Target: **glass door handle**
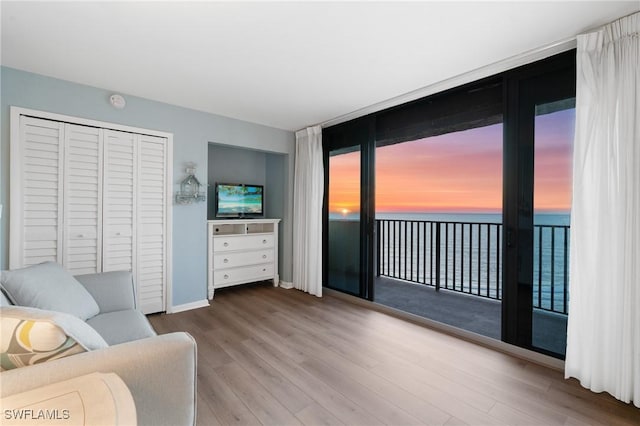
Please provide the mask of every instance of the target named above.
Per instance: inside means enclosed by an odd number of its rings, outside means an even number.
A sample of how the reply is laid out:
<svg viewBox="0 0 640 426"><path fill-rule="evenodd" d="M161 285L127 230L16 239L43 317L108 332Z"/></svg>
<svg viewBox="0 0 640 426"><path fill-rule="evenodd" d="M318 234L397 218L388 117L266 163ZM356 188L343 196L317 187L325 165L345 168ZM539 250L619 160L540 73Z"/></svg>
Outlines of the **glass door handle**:
<svg viewBox="0 0 640 426"><path fill-rule="evenodd" d="M512 248L514 246L513 243L513 231L511 228L507 228L506 231L506 244L508 248Z"/></svg>

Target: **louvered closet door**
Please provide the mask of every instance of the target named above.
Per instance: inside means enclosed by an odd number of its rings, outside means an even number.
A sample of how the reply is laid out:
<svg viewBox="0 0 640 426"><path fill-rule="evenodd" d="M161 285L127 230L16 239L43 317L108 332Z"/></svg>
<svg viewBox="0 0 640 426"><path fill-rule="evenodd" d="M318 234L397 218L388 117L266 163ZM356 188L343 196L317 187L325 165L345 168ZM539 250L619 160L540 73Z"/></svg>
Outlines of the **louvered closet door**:
<svg viewBox="0 0 640 426"><path fill-rule="evenodd" d="M75 275L101 272L102 252L102 129L91 127L67 124L65 128L65 156L64 167L65 185L64 208L64 267L70 272Z"/></svg>
<svg viewBox="0 0 640 426"><path fill-rule="evenodd" d="M140 135L139 145L138 190L138 255L136 272L139 308L145 313L159 312L165 310L166 255L165 251L166 243L166 176L165 172L166 156L166 139L152 136Z"/></svg>
<svg viewBox="0 0 640 426"><path fill-rule="evenodd" d="M11 199L12 211L11 220L15 220L10 238L10 269L28 266L46 261L62 262L62 199L63 183L62 170L64 127L62 123L23 116L20 119L20 142L18 146L12 145L12 162Z"/></svg>
<svg viewBox="0 0 640 426"><path fill-rule="evenodd" d="M108 130L104 130L104 151L103 222L103 272L125 270L132 271L135 264L135 242L136 230L135 221L136 189L137 185L136 178L137 149L136 142L137 136L131 133Z"/></svg>
<svg viewBox="0 0 640 426"><path fill-rule="evenodd" d="M146 135L144 129L122 128L129 131L113 130L101 126L106 124L11 107L10 172L10 221L9 268L15 269L47 261L57 262L74 275L115 271L131 271L134 277L137 307L145 313L164 311L167 303L167 288L170 284L171 226L171 168L171 134Z"/></svg>

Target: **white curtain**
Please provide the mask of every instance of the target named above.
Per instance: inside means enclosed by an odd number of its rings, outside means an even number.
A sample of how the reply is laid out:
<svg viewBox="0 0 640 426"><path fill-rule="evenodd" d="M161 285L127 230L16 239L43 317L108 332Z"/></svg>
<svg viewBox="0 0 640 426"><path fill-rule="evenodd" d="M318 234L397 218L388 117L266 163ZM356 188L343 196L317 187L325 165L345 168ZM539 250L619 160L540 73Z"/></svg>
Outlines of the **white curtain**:
<svg viewBox="0 0 640 426"><path fill-rule="evenodd" d="M324 182L322 136L322 130L320 126L314 126L296 132L296 148L294 182L293 227L293 283L295 288L320 297L322 296L322 208L324 189Z"/></svg>
<svg viewBox="0 0 640 426"><path fill-rule="evenodd" d="M565 376L578 378L582 385L596 392L606 391L621 400L640 407L640 83L640 12L609 24L596 32L579 36L577 52L576 136L574 149L573 194L570 252L570 295Z"/></svg>

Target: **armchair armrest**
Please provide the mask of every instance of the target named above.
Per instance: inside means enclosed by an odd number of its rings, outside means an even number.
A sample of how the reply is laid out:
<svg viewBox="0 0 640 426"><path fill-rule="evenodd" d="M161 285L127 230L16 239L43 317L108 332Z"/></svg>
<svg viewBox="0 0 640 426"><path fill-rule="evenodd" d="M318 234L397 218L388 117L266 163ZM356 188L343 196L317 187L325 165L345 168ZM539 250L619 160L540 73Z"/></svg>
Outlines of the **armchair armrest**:
<svg viewBox="0 0 640 426"><path fill-rule="evenodd" d="M125 382L133 397L136 407L138 425L194 425L196 417L196 358L197 354L195 341L188 333L178 332L135 341L27 367L18 368L0 373L2 384L0 388L0 396L4 397L93 372L114 372Z"/></svg>
<svg viewBox="0 0 640 426"><path fill-rule="evenodd" d="M114 271L95 274L79 275L75 277L88 291L94 298L100 309L100 313L105 313L123 310L132 309L136 308L133 280L131 272L127 271Z"/></svg>

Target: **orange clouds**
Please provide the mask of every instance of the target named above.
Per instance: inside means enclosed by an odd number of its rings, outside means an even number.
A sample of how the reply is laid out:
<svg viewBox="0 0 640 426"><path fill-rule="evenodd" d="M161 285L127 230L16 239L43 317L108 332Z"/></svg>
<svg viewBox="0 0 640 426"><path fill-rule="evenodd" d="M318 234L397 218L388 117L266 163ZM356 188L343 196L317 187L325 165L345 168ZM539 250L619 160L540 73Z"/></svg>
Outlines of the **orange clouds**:
<svg viewBox="0 0 640 426"><path fill-rule="evenodd" d="M333 156L329 158L329 166L330 170L329 179L329 211L333 213L347 214L359 212L360 206L360 151Z"/></svg>
<svg viewBox="0 0 640 426"><path fill-rule="evenodd" d="M498 124L379 148L376 151L376 212L500 212L502 208L502 170L503 166L502 139L502 125ZM573 109L537 117L536 122L535 184L534 204L537 211L569 211L571 201L571 151L573 135ZM360 196L360 152L354 152L330 157L329 209L331 213L358 212Z"/></svg>
<svg viewBox="0 0 640 426"><path fill-rule="evenodd" d="M475 135L463 135L474 131L462 132L379 148L376 152L376 210L383 212L428 212L495 211L500 210L502 201L502 169L500 128L491 131L476 132L476 146L470 146L469 139Z"/></svg>

